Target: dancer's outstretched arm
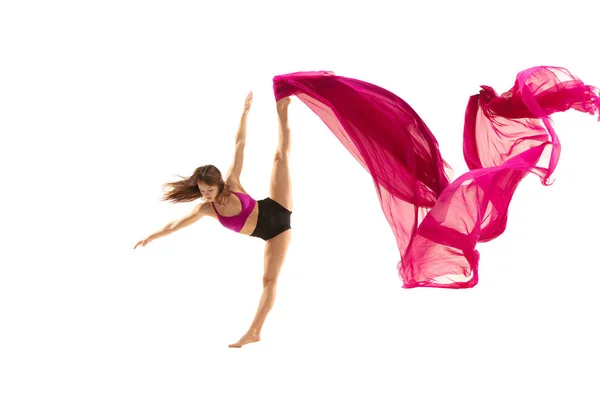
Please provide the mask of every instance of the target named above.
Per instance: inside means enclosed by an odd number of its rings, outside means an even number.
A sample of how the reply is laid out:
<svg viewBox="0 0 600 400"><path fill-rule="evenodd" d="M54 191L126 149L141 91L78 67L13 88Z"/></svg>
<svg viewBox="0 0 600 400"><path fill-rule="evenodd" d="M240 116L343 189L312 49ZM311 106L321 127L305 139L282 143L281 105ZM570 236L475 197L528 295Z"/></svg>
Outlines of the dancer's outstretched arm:
<svg viewBox="0 0 600 400"><path fill-rule="evenodd" d="M191 213L180 219L175 221L171 222L161 229L146 238L139 241L134 247L135 250L139 245L143 247L148 244L152 241L159 238L166 236L180 229L188 226L196 222L207 214L207 210L210 205L209 203L201 203L194 207Z"/></svg>
<svg viewBox="0 0 600 400"><path fill-rule="evenodd" d="M251 107L253 97L253 93L251 91L246 98L244 108L235 140L235 150L233 162L228 171L225 180L229 183L232 179L235 183L239 183L243 165L246 140L246 136L247 116Z"/></svg>

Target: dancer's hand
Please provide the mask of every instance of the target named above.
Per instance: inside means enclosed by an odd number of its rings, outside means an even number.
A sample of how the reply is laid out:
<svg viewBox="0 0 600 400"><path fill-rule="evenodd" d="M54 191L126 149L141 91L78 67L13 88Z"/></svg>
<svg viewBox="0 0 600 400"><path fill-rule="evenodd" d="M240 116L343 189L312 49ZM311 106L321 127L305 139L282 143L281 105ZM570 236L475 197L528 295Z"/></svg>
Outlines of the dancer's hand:
<svg viewBox="0 0 600 400"><path fill-rule="evenodd" d="M246 98L245 103L244 112L248 112L250 110L253 98L253 93L254 92L250 91Z"/></svg>
<svg viewBox="0 0 600 400"><path fill-rule="evenodd" d="M134 247L135 250L138 246L146 247L145 246L150 243L153 240L150 236L148 237L137 242L137 243Z"/></svg>

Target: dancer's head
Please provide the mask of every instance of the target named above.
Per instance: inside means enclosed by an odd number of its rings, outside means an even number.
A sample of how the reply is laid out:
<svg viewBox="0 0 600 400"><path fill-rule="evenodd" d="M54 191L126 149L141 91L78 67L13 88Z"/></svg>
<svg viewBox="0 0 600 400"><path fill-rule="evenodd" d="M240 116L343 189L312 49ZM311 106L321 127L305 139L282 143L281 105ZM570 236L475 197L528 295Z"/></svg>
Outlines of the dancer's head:
<svg viewBox="0 0 600 400"><path fill-rule="evenodd" d="M208 202L219 202L229 195L230 191L228 186L224 181L221 173L218 168L213 165L207 165L196 168L190 177L186 178L182 177L182 180L166 184L167 190L163 196L163 200L167 200L173 203L192 201L201 198Z"/></svg>
<svg viewBox="0 0 600 400"><path fill-rule="evenodd" d="M192 176L197 176L196 180L196 184L202 196L206 201L211 202L220 196L229 194L228 186L224 181L221 173L218 168L213 165L208 165L197 168Z"/></svg>

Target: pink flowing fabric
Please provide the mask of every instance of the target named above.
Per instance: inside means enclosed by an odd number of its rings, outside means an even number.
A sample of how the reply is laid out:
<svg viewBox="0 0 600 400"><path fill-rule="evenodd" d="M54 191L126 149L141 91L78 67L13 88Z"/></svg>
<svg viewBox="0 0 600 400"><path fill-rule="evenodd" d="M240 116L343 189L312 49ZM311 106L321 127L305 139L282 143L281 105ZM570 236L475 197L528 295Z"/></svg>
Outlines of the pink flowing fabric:
<svg viewBox="0 0 600 400"><path fill-rule="evenodd" d="M499 236L506 228L508 207L519 182L529 173L535 173L547 185L560 157L560 143L550 120L550 114L571 109L595 115L600 107L600 92L597 88L586 85L564 68L552 67L536 67L520 72L512 89L499 96L489 86L482 86L480 93L471 97L466 109L463 142L463 152L469 171L451 183L448 176L451 169L441 156L436 139L424 122L408 104L393 93L370 83L336 75L331 72L300 72L276 76L274 80L275 100L295 95L319 116L352 155L372 176L384 214L395 235L400 253L400 260L397 267L405 288L420 287L462 288L476 286L478 279L479 252L475 248L477 243L491 240Z"/></svg>

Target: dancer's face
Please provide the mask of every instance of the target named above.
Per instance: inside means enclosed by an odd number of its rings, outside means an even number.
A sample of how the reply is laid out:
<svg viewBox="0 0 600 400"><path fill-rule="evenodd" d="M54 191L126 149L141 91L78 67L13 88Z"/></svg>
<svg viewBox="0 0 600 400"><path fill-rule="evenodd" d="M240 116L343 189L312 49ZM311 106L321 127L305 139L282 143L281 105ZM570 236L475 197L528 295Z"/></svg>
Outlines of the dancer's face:
<svg viewBox="0 0 600 400"><path fill-rule="evenodd" d="M205 183L206 182L199 181L198 183L198 187L204 198L206 202L213 202L218 193L218 187L216 186L210 186Z"/></svg>

